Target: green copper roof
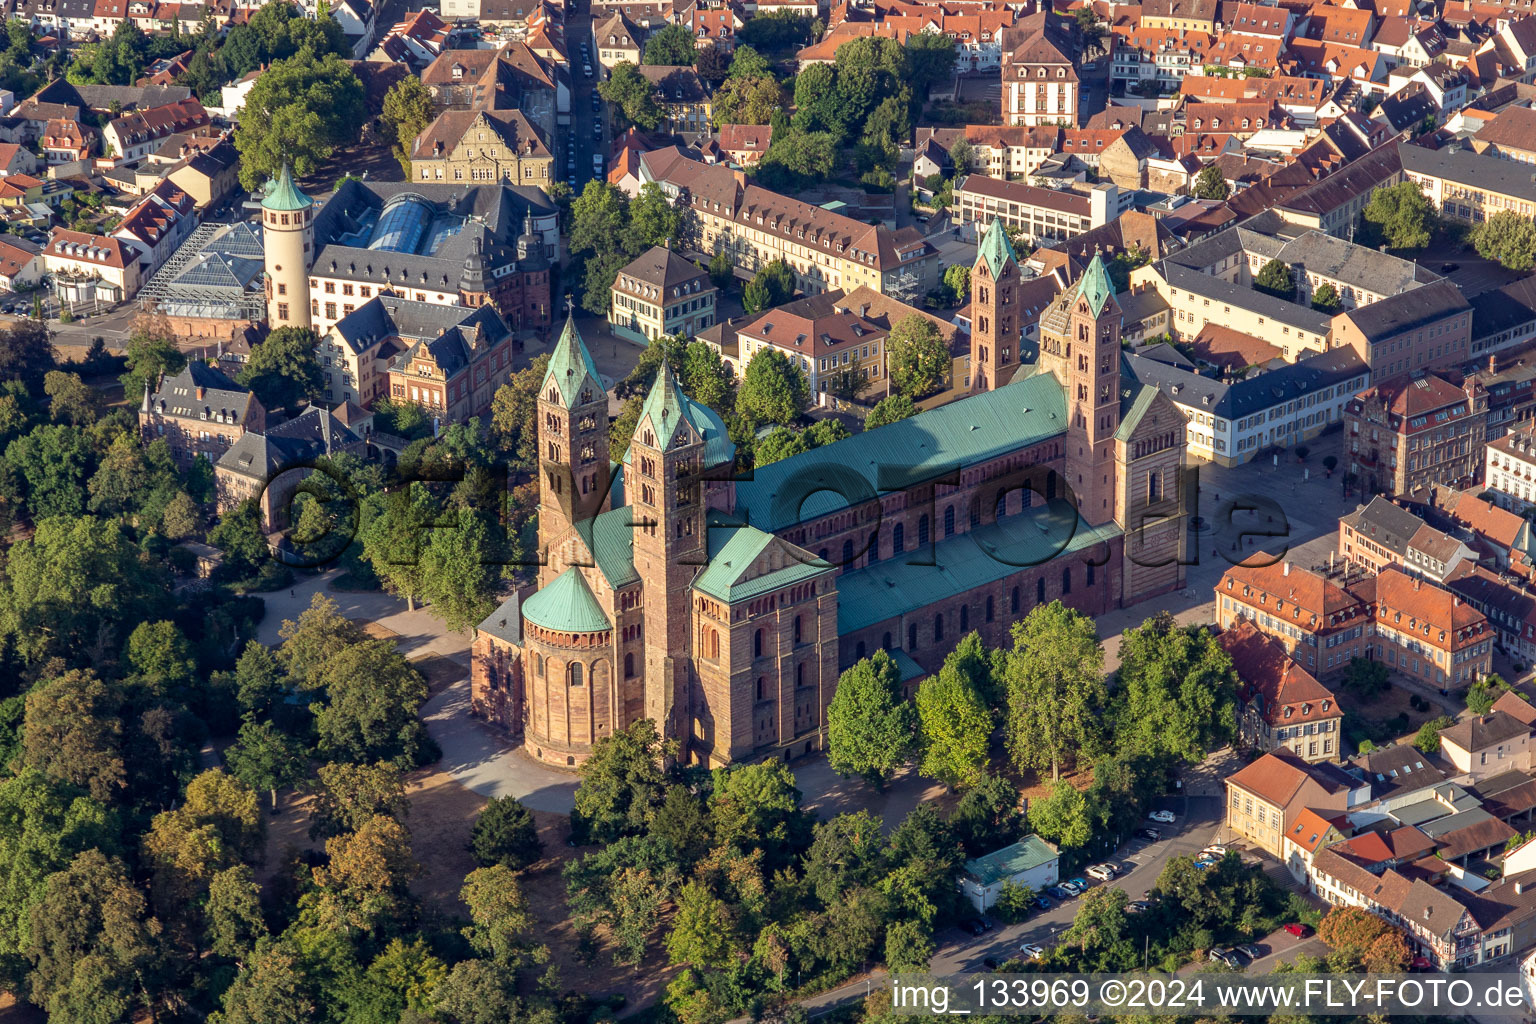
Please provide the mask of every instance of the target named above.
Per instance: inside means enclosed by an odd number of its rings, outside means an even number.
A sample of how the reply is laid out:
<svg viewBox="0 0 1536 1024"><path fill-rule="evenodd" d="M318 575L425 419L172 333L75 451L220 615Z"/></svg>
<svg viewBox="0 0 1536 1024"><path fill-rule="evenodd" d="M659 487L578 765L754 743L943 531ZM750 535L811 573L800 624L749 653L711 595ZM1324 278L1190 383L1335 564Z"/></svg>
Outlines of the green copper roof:
<svg viewBox="0 0 1536 1024"><path fill-rule="evenodd" d="M687 421L694 432L702 438L703 432L692 419L688 402L678 386L668 362L663 360L661 368L654 382L641 411L640 422L650 419L657 436L657 446L664 451L669 446L680 423Z"/></svg>
<svg viewBox="0 0 1536 1024"><path fill-rule="evenodd" d="M601 632L612 628L609 620L578 569L571 567L522 603L522 613L526 621L551 630L575 632Z"/></svg>
<svg viewBox="0 0 1536 1024"><path fill-rule="evenodd" d="M984 234L979 249L979 257L986 260L991 275L995 280L1009 261L1017 262L1017 256L1008 238L1006 230L999 218L995 217Z"/></svg>
<svg viewBox="0 0 1536 1024"><path fill-rule="evenodd" d="M577 523L575 527L590 551L597 567L612 588L617 589L639 580L633 561L633 543L634 531L633 508L621 505L593 518ZM616 495L614 501L621 500L622 495Z"/></svg>
<svg viewBox="0 0 1536 1024"><path fill-rule="evenodd" d="M710 515L708 522L708 565L692 584L696 589L728 603L735 603L831 571L833 566L820 559L805 561L790 557L778 568L749 579L743 579L760 554L775 540L774 536L731 519L716 511Z"/></svg>
<svg viewBox="0 0 1536 1024"><path fill-rule="evenodd" d="M770 464L737 479L735 512L740 520L772 533L836 512L876 494L912 486L1064 433L1067 423L1064 393L1061 384L1049 373L1017 376L1007 385Z"/></svg>
<svg viewBox="0 0 1536 1024"><path fill-rule="evenodd" d="M1103 263L1102 257L1096 252L1079 282L1079 296L1087 301L1091 315L1098 317L1114 294L1114 289Z"/></svg>
<svg viewBox="0 0 1536 1024"><path fill-rule="evenodd" d="M964 593L993 584L1035 566L1109 542L1123 531L1112 522L1096 527L1087 525L1068 501L1059 498L984 526L937 541L931 549L916 549L843 574L838 579L838 629L840 636L921 610ZM1074 586L1087 586L1082 563L1062 561L1062 567L1073 565ZM1034 588L1024 586L1022 612L1033 606ZM1100 575L1096 585L1105 586L1106 576Z"/></svg>
<svg viewBox="0 0 1536 1024"><path fill-rule="evenodd" d="M574 406L585 383L590 380L595 395L605 393L597 368L574 323L573 316L568 317L551 358L543 387L553 378L567 406Z"/></svg>
<svg viewBox="0 0 1536 1024"><path fill-rule="evenodd" d="M1137 384L1132 376L1129 385L1122 383L1124 390L1121 403L1121 423L1115 434L1115 439L1128 441L1139 425L1142 418L1155 402L1158 388Z"/></svg>
<svg viewBox="0 0 1536 1024"><path fill-rule="evenodd" d="M735 445L723 420L713 409L690 398L684 392L682 399L685 414L705 440L704 467L730 466L735 460ZM626 449L623 459L624 466L632 464L632 446ZM616 496L615 503L621 499Z"/></svg>
<svg viewBox="0 0 1536 1024"><path fill-rule="evenodd" d="M264 209L282 212L298 211L311 207L314 201L298 189L292 178L289 166L285 163L278 178L267 183L266 192L261 204Z"/></svg>

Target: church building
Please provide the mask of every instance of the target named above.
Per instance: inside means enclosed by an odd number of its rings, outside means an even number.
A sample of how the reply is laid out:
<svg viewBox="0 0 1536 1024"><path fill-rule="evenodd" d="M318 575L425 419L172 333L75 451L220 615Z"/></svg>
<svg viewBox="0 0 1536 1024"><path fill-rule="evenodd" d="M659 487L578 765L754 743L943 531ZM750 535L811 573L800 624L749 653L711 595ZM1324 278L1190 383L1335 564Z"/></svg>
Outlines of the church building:
<svg viewBox="0 0 1536 1024"><path fill-rule="evenodd" d="M1019 316L1011 301L1021 271L1002 224L993 222L972 273L975 393L952 403L747 472L735 471L735 452L719 414L684 395L668 366L657 376L625 453L610 453L606 393L575 323L566 322L538 400L541 565L536 586L511 597L478 627L472 649L472 711L521 737L528 753L551 764L578 765L597 741L645 717L681 745L684 759L711 766L824 750L827 712L840 672L879 648L888 651L909 683L937 670L956 642L975 629L989 647L1006 645L1011 624L1053 599L1093 616L1183 587L1186 519L1178 485L1185 421L1167 397L1139 384L1120 359L1121 312L1100 258L1041 315L1041 355L1035 366L1019 365Z"/></svg>

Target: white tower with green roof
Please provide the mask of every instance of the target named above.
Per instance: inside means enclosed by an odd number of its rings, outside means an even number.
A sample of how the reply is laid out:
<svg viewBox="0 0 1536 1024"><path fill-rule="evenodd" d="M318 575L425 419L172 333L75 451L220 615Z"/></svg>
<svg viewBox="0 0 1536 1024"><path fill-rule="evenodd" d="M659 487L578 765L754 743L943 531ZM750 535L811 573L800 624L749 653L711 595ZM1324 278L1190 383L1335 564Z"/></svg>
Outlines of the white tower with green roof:
<svg viewBox="0 0 1536 1024"><path fill-rule="evenodd" d="M308 271L313 254L315 203L295 185L289 167L285 162L279 177L268 182L261 204L268 322L273 329L284 327L311 327L311 302L308 284Z"/></svg>
<svg viewBox="0 0 1536 1024"><path fill-rule="evenodd" d="M539 550L545 553L578 522L590 519L608 508L611 472L606 393L600 375L572 317L568 317L551 358L538 395L538 439L540 474Z"/></svg>

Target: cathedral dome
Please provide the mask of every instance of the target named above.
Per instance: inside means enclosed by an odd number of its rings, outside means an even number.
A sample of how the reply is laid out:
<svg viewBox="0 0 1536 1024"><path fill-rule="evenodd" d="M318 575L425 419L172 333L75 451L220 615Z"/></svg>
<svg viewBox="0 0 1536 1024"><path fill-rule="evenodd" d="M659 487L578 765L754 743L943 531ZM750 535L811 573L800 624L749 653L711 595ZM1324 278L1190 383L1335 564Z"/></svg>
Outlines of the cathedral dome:
<svg viewBox="0 0 1536 1024"><path fill-rule="evenodd" d="M610 631L612 626L601 606L577 568L571 567L521 604L524 621L555 632L593 633Z"/></svg>

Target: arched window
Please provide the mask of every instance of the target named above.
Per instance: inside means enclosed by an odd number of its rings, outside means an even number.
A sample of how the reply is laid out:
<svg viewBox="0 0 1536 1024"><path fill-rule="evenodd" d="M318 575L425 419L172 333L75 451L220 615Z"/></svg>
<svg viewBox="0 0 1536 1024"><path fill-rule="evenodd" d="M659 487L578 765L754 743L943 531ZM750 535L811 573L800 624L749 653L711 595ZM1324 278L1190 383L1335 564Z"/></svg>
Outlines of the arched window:
<svg viewBox="0 0 1536 1024"><path fill-rule="evenodd" d="M533 658L534 666L534 672L537 678L544 678L544 660L541 655L535 653Z"/></svg>
<svg viewBox="0 0 1536 1024"><path fill-rule="evenodd" d="M1037 604L1044 604L1046 599L1045 584L1043 577L1037 579L1036 596L1036 600Z"/></svg>
<svg viewBox="0 0 1536 1024"><path fill-rule="evenodd" d="M1067 595L1071 593L1071 569L1069 565L1062 570L1062 582L1061 591L1063 595Z"/></svg>
<svg viewBox="0 0 1536 1024"><path fill-rule="evenodd" d="M579 662L572 662L569 668L569 685L573 688L578 688L584 686L583 671L583 665Z"/></svg>
<svg viewBox="0 0 1536 1024"><path fill-rule="evenodd" d="M1148 472L1147 483L1148 490L1147 499L1149 503L1160 501L1162 497L1159 474L1155 471Z"/></svg>
<svg viewBox="0 0 1536 1024"><path fill-rule="evenodd" d="M970 528L974 529L980 525L981 517L979 495L970 502L969 521Z"/></svg>
<svg viewBox="0 0 1536 1024"><path fill-rule="evenodd" d="M868 549L868 562L871 564L878 562L880 557L878 531L874 531L870 535Z"/></svg>
<svg viewBox="0 0 1536 1024"><path fill-rule="evenodd" d="M969 628L969 614L968 605L962 605L960 611L960 620L959 629L962 634L966 632Z"/></svg>
<svg viewBox="0 0 1536 1024"><path fill-rule="evenodd" d="M793 621L793 637L794 643L798 644L802 642L802 616L796 615Z"/></svg>
<svg viewBox="0 0 1536 1024"><path fill-rule="evenodd" d="M756 700L762 701L767 699L767 682L766 677L759 676L756 685Z"/></svg>
<svg viewBox="0 0 1536 1024"><path fill-rule="evenodd" d="M720 638L718 630L710 629L710 658L720 658Z"/></svg>
<svg viewBox="0 0 1536 1024"><path fill-rule="evenodd" d="M943 614L941 612L935 615L934 624L934 641L937 643L943 641Z"/></svg>
<svg viewBox="0 0 1536 1024"><path fill-rule="evenodd" d="M917 627L915 623L908 625L907 648L909 652L917 650L918 644Z"/></svg>
<svg viewBox="0 0 1536 1024"><path fill-rule="evenodd" d="M1045 497L1047 501L1054 500L1056 496L1057 488L1057 474L1055 470L1050 470L1046 477L1046 490Z"/></svg>
<svg viewBox="0 0 1536 1024"><path fill-rule="evenodd" d="M866 655L866 645L862 640L856 644L856 660L862 660Z"/></svg>
<svg viewBox="0 0 1536 1024"><path fill-rule="evenodd" d="M992 596L988 596L985 601L985 621L990 623L994 621L994 611L995 613L994 599Z"/></svg>
<svg viewBox="0 0 1536 1024"><path fill-rule="evenodd" d="M994 512L994 519L999 520L1005 518L1007 511L1007 490L999 490L996 498Z"/></svg>
<svg viewBox="0 0 1536 1024"><path fill-rule="evenodd" d="M1021 594L1020 587L1016 586L1012 588L1010 603L1010 609L1011 613L1016 615L1020 612L1021 602Z"/></svg>
<svg viewBox="0 0 1536 1024"><path fill-rule="evenodd" d="M805 685L804 678L804 663L800 663L796 665L796 686L799 687Z"/></svg>
<svg viewBox="0 0 1536 1024"><path fill-rule="evenodd" d="M944 533L945 537L953 536L955 529L955 515L953 506L950 506L945 509L944 518Z"/></svg>
<svg viewBox="0 0 1536 1024"><path fill-rule="evenodd" d="M762 629L758 629L754 634L753 653L754 658L763 656L763 650L764 634Z"/></svg>
<svg viewBox="0 0 1536 1024"><path fill-rule="evenodd" d="M850 566L854 558L853 549L853 543L850 538L843 542L841 564L845 567Z"/></svg>
<svg viewBox="0 0 1536 1024"><path fill-rule="evenodd" d="M897 522L893 529L892 554L898 554L904 551L904 524Z"/></svg>
<svg viewBox="0 0 1536 1024"><path fill-rule="evenodd" d="M1087 564L1085 571L1086 575L1085 584L1088 588L1094 586L1095 582L1095 566L1092 564Z"/></svg>
<svg viewBox="0 0 1536 1024"><path fill-rule="evenodd" d="M920 548L928 546L930 537L930 526L928 514L924 514L919 518L918 529L918 544Z"/></svg>

